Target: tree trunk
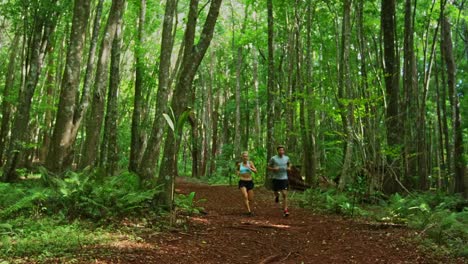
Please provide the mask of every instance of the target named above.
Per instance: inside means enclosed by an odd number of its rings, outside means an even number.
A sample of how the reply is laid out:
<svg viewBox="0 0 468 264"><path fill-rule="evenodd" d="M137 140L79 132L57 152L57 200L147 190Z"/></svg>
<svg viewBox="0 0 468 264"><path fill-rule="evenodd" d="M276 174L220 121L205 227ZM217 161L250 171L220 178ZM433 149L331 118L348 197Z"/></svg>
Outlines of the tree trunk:
<svg viewBox="0 0 468 264"><path fill-rule="evenodd" d="M33 33L29 48L30 48L29 67L25 81L25 87L20 92L17 105L17 110L12 129L16 133L12 133L10 141L6 164L3 169L3 179L7 182L17 181L18 177L16 170L18 163L22 160L26 150L29 137L29 128L28 124L30 120L30 112L32 100L41 72L44 58L48 50L49 39L56 26L56 16L55 11L43 10L42 5L37 10L36 22ZM57 1L47 1L47 3L40 3L46 5L55 5Z"/></svg>
<svg viewBox="0 0 468 264"><path fill-rule="evenodd" d="M144 138L140 129L142 118L141 119L143 103L144 73L144 54L142 46L144 42L144 31L146 11L146 0L140 0L140 10L138 28L138 32L137 45L135 45L135 58L136 62L135 75L134 111L133 109L131 132L131 139L129 167L129 171L137 172L144 150L142 147Z"/></svg>
<svg viewBox="0 0 468 264"><path fill-rule="evenodd" d="M274 129L275 107L275 99L274 99L276 90L275 87L275 76L274 53L274 34L273 11L273 0L267 0L268 30L268 57L267 61L268 65L267 96L267 137L266 141L267 155L266 159L267 161L274 155L277 142L275 140L274 135L275 127ZM268 175L268 171L266 171L266 175Z"/></svg>
<svg viewBox="0 0 468 264"><path fill-rule="evenodd" d="M241 147L241 139L242 135L241 128L241 113L240 109L241 101L241 79L242 57L242 47L239 46L237 49L236 64L235 62L236 68L236 74L235 97L236 108L235 113L235 123L234 146L234 154L236 158L240 157Z"/></svg>
<svg viewBox="0 0 468 264"><path fill-rule="evenodd" d="M154 177L156 166L159 160L159 156L163 134L166 127L166 123L163 114L169 114L168 107L168 100L171 89L170 82L170 69L173 44L173 38L172 33L174 20L177 4L177 0L167 0L166 3L161 42L161 47L158 79L157 106L155 113L151 135L148 141L147 147L143 155L140 168L139 166L139 175L143 181L149 181Z"/></svg>
<svg viewBox="0 0 468 264"><path fill-rule="evenodd" d="M58 72L55 66L55 58L51 53L48 58L48 69L45 86L46 88L45 95L41 95L42 99L46 101L41 103L49 106L46 110L42 124L41 128L43 135L38 157L40 163L44 163L48 155L50 147L53 121L53 114L52 107L54 103L54 87L57 87L56 76Z"/></svg>
<svg viewBox="0 0 468 264"><path fill-rule="evenodd" d="M108 73L110 52L113 41L120 16L124 9L125 0L113 0L106 27L103 40L102 39L100 52L97 65L91 110L86 126L86 135L80 168L84 168L88 166L94 166L99 153L101 130L104 117L104 110L107 84L109 72Z"/></svg>
<svg viewBox="0 0 468 264"><path fill-rule="evenodd" d="M16 74L15 75L16 65L16 58L18 54L19 42L21 35L20 29L17 31L11 45L8 64L7 70L5 78L5 84L2 97L2 120L0 130L0 166L4 165L3 164L3 156L5 152L5 147L10 127L10 121L12 106L9 98L14 90L14 86Z"/></svg>
<svg viewBox="0 0 468 264"><path fill-rule="evenodd" d="M350 52L351 26L351 0L345 0L343 7L342 39L341 47L340 70L339 89L345 93L341 92L340 99L353 99L352 93L349 56ZM346 143L342 169L338 187L340 190L344 190L345 186L352 180L351 162L354 146L353 132L354 128L353 104L350 100L346 104L341 103L342 118L344 127L343 127L346 137Z"/></svg>
<svg viewBox="0 0 468 264"><path fill-rule="evenodd" d="M430 158L428 154L432 153L427 151L428 147L426 136L427 125L426 124L426 106L432 70L434 59L435 50L440 22L440 18L432 36L432 43L429 47L430 29L431 22L429 20L426 28L426 40L423 48L424 52L424 74L422 94L418 111L417 121L417 137L418 167L418 174L420 178L420 187L422 190L426 190L431 187L428 179L430 164L429 165ZM435 5L435 1L434 1L431 8L431 15ZM416 5L413 9L416 10Z"/></svg>
<svg viewBox="0 0 468 264"><path fill-rule="evenodd" d="M82 56L85 44L85 40L86 30L89 18L91 1L87 0L80 1L76 0L74 6L73 20L68 49L66 63L61 86L61 90L55 125L50 146L50 150L46 162L46 167L53 172L62 172L64 169L64 160L67 155L67 150L72 147L73 140L71 140L73 125L73 119L76 101L76 97L80 81L80 77Z"/></svg>
<svg viewBox="0 0 468 264"><path fill-rule="evenodd" d="M216 169L216 162L215 162L218 149L219 139L218 141L219 135L218 123L219 121L219 109L221 93L219 87L214 93L213 90L214 85L215 87L214 54L211 57L209 75L210 73L210 93L215 97L211 100L214 101L214 106L212 107L213 111L211 113L211 120L207 120L207 122L211 122L212 133L211 150L210 163L209 176L212 176Z"/></svg>
<svg viewBox="0 0 468 264"><path fill-rule="evenodd" d="M189 121L191 128L191 142L187 142L187 144L191 144L191 150L192 168L191 173L192 177L198 178L200 176L199 173L199 162L200 158L199 153L200 153L199 146L199 133L198 128L199 124L198 120L193 112L191 112L189 117Z"/></svg>
<svg viewBox="0 0 468 264"><path fill-rule="evenodd" d="M107 175L112 176L116 174L119 159L118 150L117 134L118 130L118 98L120 79L120 66L122 34L122 18L123 12L121 12L116 29L115 36L112 44L110 77L109 88L107 99L107 111L105 119L104 134L101 149L100 165L105 168Z"/></svg>
<svg viewBox="0 0 468 264"><path fill-rule="evenodd" d="M439 78L440 67L436 65L436 73L435 77L436 93L437 115L437 119L438 135L438 159L439 177L440 184L442 188L446 188L448 186L446 181L447 169L447 165L445 156L444 152L445 148L444 141L445 134L443 133L444 129L443 123L447 121L442 118L442 104L445 105L445 101L442 101L441 98L442 96L440 91Z"/></svg>
<svg viewBox="0 0 468 264"><path fill-rule="evenodd" d="M416 176L417 166L417 155L421 155L421 152L417 153L418 139L415 134L416 132L415 125L418 121L417 112L419 101L419 96L417 90L417 73L414 49L414 26L412 0L405 0L405 19L404 42L404 55L403 76L404 104L403 109L404 113L403 117L405 121L404 126L404 154L405 178L407 186L415 187L415 183L409 180ZM425 184L423 179L421 177L420 185Z"/></svg>
<svg viewBox="0 0 468 264"><path fill-rule="evenodd" d="M73 127L71 131L69 146L65 151L64 163L64 167L68 167L72 164L73 160L73 146L76 140L79 129L80 130L82 121L86 114L89 105L90 97L90 90L92 83L94 71L95 63L96 52L101 24L101 18L104 0L99 0L96 9L96 13L94 17L93 28L90 46L88 54L88 59L85 74L81 97L79 101L76 105L74 110L73 123ZM82 142L79 153L82 153L84 148L84 144ZM82 133L81 137L84 138L83 133L84 129L81 129ZM76 159L78 164L81 162L81 159Z"/></svg>
<svg viewBox="0 0 468 264"><path fill-rule="evenodd" d="M452 109L452 122L454 138L453 139L453 155L455 179L455 187L454 191L457 193L461 193L468 197L468 186L468 182L465 182L465 169L466 164L464 160L463 143L463 134L461 124L461 119L459 97L456 87L456 67L453 52L451 33L451 26L449 21L446 16L442 12L442 45L447 75L447 86L449 94L449 98Z"/></svg>
<svg viewBox="0 0 468 264"><path fill-rule="evenodd" d="M263 145L262 137L261 118L260 119L261 113L260 105L259 90L258 69L258 54L257 50L253 50L253 66L252 64L253 70L253 81L254 85L255 101L255 127L254 131L255 139L255 146L259 147Z"/></svg>
<svg viewBox="0 0 468 264"><path fill-rule="evenodd" d="M176 122L184 120L179 120L184 112L190 111L190 99L189 95L192 88L192 83L198 68L209 46L211 41L222 0L213 0L210 5L210 9L205 22L198 44L194 45L198 8L198 0L191 0L189 13L187 19L187 24L184 39L184 54L173 97L172 106ZM168 133L164 148L164 154L159 175L159 182L164 184L164 188L165 192L162 193L160 201L172 211L172 207L174 186L174 179L177 174L177 155L180 144L180 136L182 133L183 126L179 125L173 133Z"/></svg>
<svg viewBox="0 0 468 264"><path fill-rule="evenodd" d="M302 135L304 159L304 170L305 180L308 185L311 186L315 185L316 181L316 154L314 133L315 129L315 110L313 104L309 103L313 97L315 93L312 86L312 74L313 70L312 63L311 40L312 28L312 17L314 10L311 1L307 1L307 6L306 31L307 32L306 41L305 72L303 73L305 82L306 83L302 84L304 96L301 101L300 110L300 121L302 129ZM302 77L298 77L298 80L302 80ZM302 66L302 63L298 64Z"/></svg>
<svg viewBox="0 0 468 264"><path fill-rule="evenodd" d="M395 0L382 0L382 9L381 14L384 48L384 75L386 91L386 101L387 99L386 114L387 141L391 154L387 156L390 172L384 179L384 191L388 193L393 193L398 191L398 186L397 181L400 177L400 147L400 135L401 127L399 117L399 66L397 52L396 20L395 11L396 5Z"/></svg>

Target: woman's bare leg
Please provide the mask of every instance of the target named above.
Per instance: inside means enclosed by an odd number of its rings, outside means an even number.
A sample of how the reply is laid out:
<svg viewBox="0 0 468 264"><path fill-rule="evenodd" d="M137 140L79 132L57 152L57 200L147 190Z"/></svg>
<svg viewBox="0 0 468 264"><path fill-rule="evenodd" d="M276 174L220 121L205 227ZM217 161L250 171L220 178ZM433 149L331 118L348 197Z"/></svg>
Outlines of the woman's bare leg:
<svg viewBox="0 0 468 264"><path fill-rule="evenodd" d="M245 206L246 206L248 212L250 213L251 211L249 201L249 195L247 191L246 187L241 187L240 189L242 193L243 198Z"/></svg>

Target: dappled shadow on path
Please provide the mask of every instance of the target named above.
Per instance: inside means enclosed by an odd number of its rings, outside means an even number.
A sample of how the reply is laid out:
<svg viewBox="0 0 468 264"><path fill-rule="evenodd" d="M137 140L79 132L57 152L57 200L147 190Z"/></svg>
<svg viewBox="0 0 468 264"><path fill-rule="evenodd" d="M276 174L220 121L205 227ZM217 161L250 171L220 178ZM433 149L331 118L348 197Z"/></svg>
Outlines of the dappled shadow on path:
<svg viewBox="0 0 468 264"><path fill-rule="evenodd" d="M205 215L185 218L184 228L165 233L147 233L143 235L143 241L136 241L104 248L96 248L96 254L88 254L90 262L97 263L255 263L448 263L457 261L432 257L419 251L415 245L408 242L408 238L414 235L414 231L396 226L377 227L360 222L329 215L318 215L292 205L290 218L282 217L281 205L274 203L272 193L264 189L255 189L254 217L245 216L239 190L233 186L211 186L193 183L182 182L177 185L178 193L196 192L196 199L204 199L197 205L205 207Z"/></svg>

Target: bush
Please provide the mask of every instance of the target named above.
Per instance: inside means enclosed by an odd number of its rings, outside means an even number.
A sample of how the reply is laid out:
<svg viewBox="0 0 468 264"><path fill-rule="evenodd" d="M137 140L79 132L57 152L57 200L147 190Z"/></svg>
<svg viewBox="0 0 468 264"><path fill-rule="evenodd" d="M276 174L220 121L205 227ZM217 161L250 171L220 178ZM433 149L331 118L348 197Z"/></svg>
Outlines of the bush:
<svg viewBox="0 0 468 264"><path fill-rule="evenodd" d="M139 215L153 210L153 198L160 190L156 188L150 189L141 189L139 185L139 180L136 175L129 173L124 173L120 175L106 178L101 182L95 179L93 174L76 173L70 172L65 179L56 178L45 175L41 180L47 187L37 187L30 189L20 185L0 184L0 190L2 194L0 197L0 208L3 209L0 214L2 219L15 217L21 215L27 216L50 215L54 215L59 214L68 219L85 218L96 220L111 217L121 217L135 215Z"/></svg>
<svg viewBox="0 0 468 264"><path fill-rule="evenodd" d="M403 223L412 228L421 230L421 234L434 243L445 247L456 255L463 256L468 256L468 209L460 210L467 203L461 196L448 195L442 192L433 192L417 193L407 196L403 196L399 194L395 194L389 197L388 200L381 200L380 206L371 208L363 209L365 204L359 203L360 188L353 187L347 192L340 192L335 189L322 190L320 189L310 189L304 192L301 202L301 206L324 212L346 215L365 215L370 216L379 221Z"/></svg>
<svg viewBox="0 0 468 264"><path fill-rule="evenodd" d="M324 190L318 189L309 189L304 192L303 200L301 202L303 206L319 211L340 214L349 216L358 215L362 215L365 213L358 205L356 201L356 197L350 194L333 189Z"/></svg>
<svg viewBox="0 0 468 264"><path fill-rule="evenodd" d="M75 173L69 172L63 180L43 173L41 179L29 179L17 184L10 184L0 183L0 254L0 263L3 257L9 261L19 257L32 257L35 261L42 258L59 257L64 256L68 258L79 250L88 245L101 244L113 239L110 231L96 228L105 221L112 219L117 220L133 216L143 217L148 216L154 216L155 212L154 198L160 189L144 189L140 187L138 176L128 173L123 174L98 180L95 174Z"/></svg>
<svg viewBox="0 0 468 264"><path fill-rule="evenodd" d="M468 256L468 210L457 212L460 204L466 203L461 196L448 195L441 192L436 193L428 192L426 193L417 193L411 196L403 197L398 194L391 196L385 207L387 211L387 219L396 222L396 221L406 223L409 227L422 230L425 235L431 240L440 245L445 246L457 255Z"/></svg>
<svg viewBox="0 0 468 264"><path fill-rule="evenodd" d="M54 256L64 256L68 254L72 254L82 247L99 243L104 243L111 240L110 234L101 229L95 229L78 222L66 223L59 219L50 218L34 219L24 218L20 217L1 225L0 230L1 237L0 242L0 256L8 256L8 258L31 256L38 258Z"/></svg>

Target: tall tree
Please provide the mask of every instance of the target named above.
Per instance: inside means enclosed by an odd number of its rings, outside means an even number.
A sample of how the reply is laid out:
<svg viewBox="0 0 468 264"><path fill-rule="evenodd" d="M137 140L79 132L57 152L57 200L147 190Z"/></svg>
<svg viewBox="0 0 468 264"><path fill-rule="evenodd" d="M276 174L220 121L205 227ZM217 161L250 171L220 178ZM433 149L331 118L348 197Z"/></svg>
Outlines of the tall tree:
<svg viewBox="0 0 468 264"><path fill-rule="evenodd" d="M428 150L427 152L428 147L426 117L428 95L434 61L434 57L440 23L440 19L439 19L432 35L430 34L431 24L429 19L427 23L424 43L423 48L423 62L424 66L423 81L421 92L418 93L421 94L417 111L417 126L416 130L418 159L418 172L420 183L420 188L424 190L428 189L430 183L428 178L430 165L429 163ZM432 14L437 1L433 1L430 11L430 14ZM413 21L415 20L416 4L415 4L413 14ZM432 39L432 43L428 40Z"/></svg>
<svg viewBox="0 0 468 264"><path fill-rule="evenodd" d="M86 137L84 145L84 149L82 155L83 157L80 163L80 167L83 168L94 165L98 156L100 143L101 129L104 117L104 111L107 83L109 72L109 61L111 48L120 16L124 11L125 0L113 0L101 45L96 72L96 75L94 85L93 98L91 106L91 112L87 121L86 128Z"/></svg>
<svg viewBox="0 0 468 264"><path fill-rule="evenodd" d="M118 150L117 134L118 130L118 121L119 117L118 112L118 99L120 79L120 66L122 38L122 14L121 12L117 25L114 39L112 44L111 55L111 64L109 86L107 98L106 116L105 117L103 139L101 146L101 151L100 166L104 168L107 175L114 175L117 170L118 159L119 155Z"/></svg>
<svg viewBox="0 0 468 264"><path fill-rule="evenodd" d="M19 178L16 169L19 162L23 160L29 138L29 130L30 112L32 100L41 72L43 64L50 42L50 38L56 27L58 11L57 1L53 0L49 0L34 4L35 21L31 37L28 41L29 54L28 69L23 89L20 90L17 106L17 111L13 122L12 131L16 131L11 136L10 142L7 155L7 162L3 169L3 177L5 181L10 182L15 181Z"/></svg>
<svg viewBox="0 0 468 264"><path fill-rule="evenodd" d="M92 84L94 71L95 67L96 53L100 32L101 24L101 17L103 8L103 4L104 0L99 0L96 9L93 23L93 27L87 59L87 63L84 78L83 85L81 93L81 98L79 99L79 103L77 102L75 107L73 119L73 126L69 140L67 145L70 146L65 152L65 160L66 166L70 166L73 160L73 156L74 150L72 147L75 142L83 120L84 119L89 106L90 96L90 92ZM76 159L77 163L80 162L80 159Z"/></svg>
<svg viewBox="0 0 468 264"><path fill-rule="evenodd" d="M388 157L388 161L390 172L384 180L384 190L391 193L396 192L398 187L397 182L400 176L400 137L401 125L399 113L399 66L397 48L396 23L396 0L382 0L381 12L381 16L384 47L384 73L386 97L387 104L386 109L386 119L387 143L390 151Z"/></svg>
<svg viewBox="0 0 468 264"><path fill-rule="evenodd" d="M346 136L346 142L344 150L343 164L338 189L343 190L346 185L352 178L351 165L354 146L354 127L353 129L354 123L352 96L351 77L349 56L350 52L351 26L351 0L345 0L343 6L342 40L341 41L340 71L339 82L339 99L343 101L340 102L341 108L341 113L344 133Z"/></svg>
<svg viewBox="0 0 468 264"><path fill-rule="evenodd" d="M155 111L153 125L150 138L149 138L147 147L142 157L141 166L139 166L139 175L144 180L149 180L154 177L156 166L158 162L162 139L165 127L166 128L163 114L169 114L168 104L169 96L171 91L170 78L170 72L171 58L173 47L173 37L172 33L174 25L174 18L177 6L177 0L167 0L166 2L162 33L160 59L158 75L158 89L156 103L157 107Z"/></svg>
<svg viewBox="0 0 468 264"><path fill-rule="evenodd" d="M175 88L174 95L171 106L174 111L175 120L179 120L183 113L190 110L191 104L189 95L192 88L192 84L198 68L209 46L212 39L214 30L222 0L212 0L198 43L195 45L195 37L197 22L198 6L199 0L191 0L184 38L184 53ZM164 184L165 191L161 196L163 204L172 209L173 194L174 186L174 179L177 174L177 156L180 144L180 137L176 138L176 135L181 135L183 127L179 125L174 133L168 133L164 148L164 155L159 174L159 182Z"/></svg>
<svg viewBox="0 0 468 264"><path fill-rule="evenodd" d="M455 178L455 193L463 193L468 198L468 186L465 186L465 178L466 162L464 161L463 136L461 124L461 120L459 98L456 87L456 66L453 54L453 47L451 33L451 24L443 12L441 16L442 22L442 46L447 76L447 87L449 95L449 98L452 109L453 143L453 155Z"/></svg>
<svg viewBox="0 0 468 264"><path fill-rule="evenodd" d="M10 100L11 93L14 89L14 85L16 77L15 71L18 52L19 43L21 36L21 31L17 29L17 31L11 45L10 50L8 65L5 78L5 83L2 96L2 120L0 130L0 165L3 165L3 156L5 152L5 147L10 126L10 118L12 109L11 98Z"/></svg>
<svg viewBox="0 0 468 264"><path fill-rule="evenodd" d="M418 83L417 82L417 72L414 48L414 21L412 4L413 0L405 0L405 17L404 40L404 52L403 75L403 83L404 97L403 110L402 110L404 118L404 163L405 169L404 171L407 176L406 179L409 179L416 175L417 164L416 163L416 155L422 155L422 153L416 153L416 130L414 129L414 125L417 120L416 116L419 102L419 96L417 92ZM414 184L407 181L408 184Z"/></svg>
<svg viewBox="0 0 468 264"><path fill-rule="evenodd" d="M129 170L137 173L139 164L143 154L143 136L141 130L142 109L144 96L143 97L144 77L144 54L142 46L144 42L144 34L146 10L146 0L140 0L140 8L137 38L135 48L135 81L134 104L134 108L132 117L130 153ZM168 4L166 3L166 9ZM172 19L171 21L170 20L172 26Z"/></svg>
<svg viewBox="0 0 468 264"><path fill-rule="evenodd" d="M267 160L272 157L275 152L275 147L276 143L274 137L274 133L275 104L275 73L274 50L274 34L273 11L273 0L267 0L267 20L268 28L267 32L268 36L268 56L267 61L268 65L267 94L267 136L266 140L267 156Z"/></svg>
<svg viewBox="0 0 468 264"><path fill-rule="evenodd" d="M304 156L304 170L305 180L307 184L312 185L316 182L316 172L317 166L315 138L314 136L316 115L314 106L311 102L314 95L312 79L313 66L312 61L312 29L312 21L314 9L315 9L311 1L307 1L306 28L306 43L305 66L305 70L302 78L306 82L302 84L304 96L301 101L300 110L300 118L303 150ZM301 78L297 79L301 81Z"/></svg>
<svg viewBox="0 0 468 264"><path fill-rule="evenodd" d="M85 44L85 36L89 18L91 2L90 0L75 0L73 12L72 28L70 34L66 62L62 80L59 102L54 130L46 163L46 167L50 170L56 172L61 172L64 168L64 159L67 155L66 151L70 148L69 144L73 142L70 138L72 134L73 125L73 118L75 109L76 97L80 81L81 65L83 52Z"/></svg>

